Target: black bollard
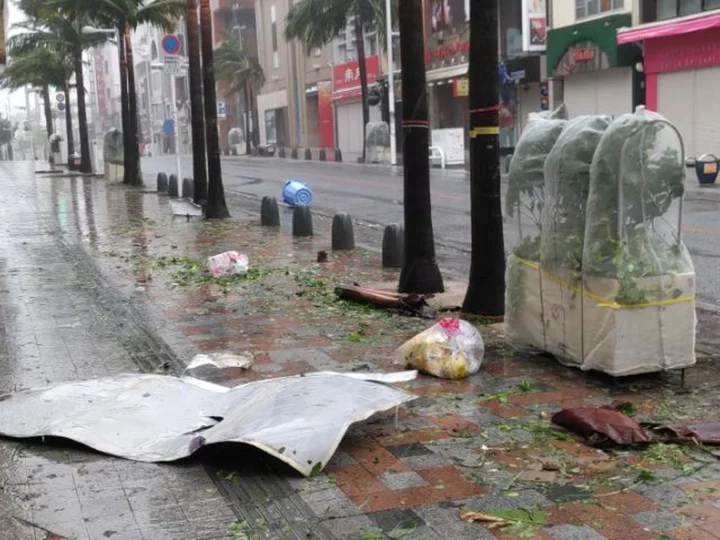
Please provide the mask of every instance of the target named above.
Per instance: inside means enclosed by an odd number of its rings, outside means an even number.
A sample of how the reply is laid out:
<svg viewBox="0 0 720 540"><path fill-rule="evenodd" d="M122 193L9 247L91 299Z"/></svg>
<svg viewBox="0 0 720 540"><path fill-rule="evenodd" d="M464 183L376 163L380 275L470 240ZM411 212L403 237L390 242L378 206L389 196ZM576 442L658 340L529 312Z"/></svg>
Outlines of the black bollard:
<svg viewBox="0 0 720 540"><path fill-rule="evenodd" d="M400 225L389 225L385 230L383 239L382 260L382 266L385 268L402 268L404 259L404 228Z"/></svg>
<svg viewBox="0 0 720 540"><path fill-rule="evenodd" d="M338 149L335 149L335 162L342 162L343 160L342 155L342 151L340 148L336 148Z"/></svg>
<svg viewBox="0 0 720 540"><path fill-rule="evenodd" d="M326 151L323 147L319 152L319 161L323 162L327 161L327 158Z"/></svg>
<svg viewBox="0 0 720 540"><path fill-rule="evenodd" d="M178 180L175 174L169 176L168 193L170 197L175 198L179 197L179 191Z"/></svg>
<svg viewBox="0 0 720 540"><path fill-rule="evenodd" d="M332 251L346 251L355 249L354 229L353 224L352 217L346 213L338 213L333 217L332 232Z"/></svg>
<svg viewBox="0 0 720 540"><path fill-rule="evenodd" d="M194 195L194 180L191 178L184 178L182 186L182 199L192 199Z"/></svg>
<svg viewBox="0 0 720 540"><path fill-rule="evenodd" d="M261 209L261 225L264 226L276 227L280 226L280 220L279 207L276 198L268 196L262 198Z"/></svg>
<svg viewBox="0 0 720 540"><path fill-rule="evenodd" d="M306 148L305 151L305 160L312 160L312 152L310 148Z"/></svg>
<svg viewBox="0 0 720 540"><path fill-rule="evenodd" d="M159 173L157 176L157 192L163 194L167 194L168 190L168 176L164 173Z"/></svg>
<svg viewBox="0 0 720 540"><path fill-rule="evenodd" d="M313 226L312 215L310 207L303 205L295 205L293 213L293 237L313 237Z"/></svg>
<svg viewBox="0 0 720 540"><path fill-rule="evenodd" d="M298 159L298 149L296 148L292 148L291 153L291 159Z"/></svg>
<svg viewBox="0 0 720 540"><path fill-rule="evenodd" d="M278 151L278 157L282 159L285 159L286 157L286 150L284 147L280 147Z"/></svg>

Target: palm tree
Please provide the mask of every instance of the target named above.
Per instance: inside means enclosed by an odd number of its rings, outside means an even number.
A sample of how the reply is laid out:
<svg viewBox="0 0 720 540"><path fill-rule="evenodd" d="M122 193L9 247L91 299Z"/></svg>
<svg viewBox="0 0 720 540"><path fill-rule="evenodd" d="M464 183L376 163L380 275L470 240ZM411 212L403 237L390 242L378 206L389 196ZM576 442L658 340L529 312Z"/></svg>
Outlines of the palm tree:
<svg viewBox="0 0 720 540"><path fill-rule="evenodd" d="M215 82L214 63L212 14L209 0L201 0L200 7L201 41L203 80L208 170L208 191L207 202L205 206L205 216L210 219L224 219L230 216L226 203L222 178L219 138L217 124L217 104Z"/></svg>
<svg viewBox="0 0 720 540"><path fill-rule="evenodd" d="M187 39L189 66L191 122L192 132L194 185L194 200L196 204L204 204L207 199L207 166L206 155L205 122L203 109L202 76L200 60L200 43L199 26L196 0L187 0Z"/></svg>
<svg viewBox="0 0 720 540"><path fill-rule="evenodd" d="M94 0L93 7L94 18L99 26L116 28L119 38L120 73L121 81L121 99L123 122L123 137L125 157L125 183L138 186L143 184L140 164L138 117L134 54L130 32L143 24L161 28L169 32L175 28L177 20L184 16L186 9L186 3L180 0ZM54 0L59 3L74 2L79 0ZM80 0L88 2L93 0Z"/></svg>
<svg viewBox="0 0 720 540"><path fill-rule="evenodd" d="M471 137L470 141L472 248L471 270L468 290L463 308L465 312L486 316L504 316L505 270L505 259L501 202L501 180L499 166L499 131L498 108L499 84L497 67L498 55L497 1L493 0L472 0L470 11L470 46L469 79L470 89L469 100Z"/></svg>
<svg viewBox="0 0 720 540"><path fill-rule="evenodd" d="M0 87L14 91L29 85L41 88L44 101L44 111L48 138L53 134L53 122L50 101L50 86L60 89L65 88L68 79L63 64L63 58L57 53L44 48L36 48L28 50L23 50L19 48L13 48L13 42L12 37L8 45L10 61L0 76Z"/></svg>
<svg viewBox="0 0 720 540"><path fill-rule="evenodd" d="M438 293L444 290L443 280L436 262L431 207L429 164L429 128L424 46L422 0L399 0L399 20L403 92L404 172L405 257L398 290L405 293Z"/></svg>
<svg viewBox="0 0 720 540"><path fill-rule="evenodd" d="M314 49L324 47L346 29L349 18L353 18L360 75L363 117L363 152L362 161L366 161L366 129L369 119L368 87L365 50L364 27L375 25L382 34L385 30L385 0L303 0L294 4L288 13L286 20L285 37L289 40L299 40L304 46L308 55Z"/></svg>
<svg viewBox="0 0 720 540"><path fill-rule="evenodd" d="M218 80L230 82L230 86L226 93L226 97L242 92L244 96L246 116L245 128L246 138L246 149L248 156L251 152L251 140L249 135L251 131L250 121L251 113L253 118L257 116L255 112L256 106L254 95L265 83L265 75L257 57L249 54L244 48L242 41L236 38L229 38L224 40L222 44L215 52L215 60L216 76Z"/></svg>
<svg viewBox="0 0 720 540"><path fill-rule="evenodd" d="M107 40L105 35L86 35L82 29L91 23L91 9L96 9L97 0L19 0L18 5L30 19L15 26L24 30L24 33L14 36L18 43L23 43L22 47L44 47L67 54L73 65L76 81L81 151L80 172L89 173L92 169L85 100L85 92L83 66L83 51ZM103 2L110 0L99 0Z"/></svg>

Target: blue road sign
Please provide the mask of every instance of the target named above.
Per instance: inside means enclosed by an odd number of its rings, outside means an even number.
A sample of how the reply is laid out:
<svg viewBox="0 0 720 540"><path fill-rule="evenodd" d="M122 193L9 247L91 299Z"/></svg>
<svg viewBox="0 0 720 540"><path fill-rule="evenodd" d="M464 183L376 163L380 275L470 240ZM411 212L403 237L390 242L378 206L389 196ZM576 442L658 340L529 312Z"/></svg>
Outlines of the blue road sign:
<svg viewBox="0 0 720 540"><path fill-rule="evenodd" d="M166 34L162 40L161 45L165 53L171 55L175 55L179 53L181 49L181 41L176 35L172 34Z"/></svg>

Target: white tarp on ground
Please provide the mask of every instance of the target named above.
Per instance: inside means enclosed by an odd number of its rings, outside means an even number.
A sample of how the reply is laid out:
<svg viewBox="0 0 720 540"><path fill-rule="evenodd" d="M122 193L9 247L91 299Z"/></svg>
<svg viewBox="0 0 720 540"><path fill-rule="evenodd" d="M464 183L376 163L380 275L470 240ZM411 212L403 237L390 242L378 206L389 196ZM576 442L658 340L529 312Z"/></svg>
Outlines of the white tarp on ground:
<svg viewBox="0 0 720 540"><path fill-rule="evenodd" d="M19 438L52 436L70 439L105 453L136 461L167 462L188 457L205 445L228 442L242 443L254 446L283 461L306 476L323 469L332 456L350 425L413 400L414 396L384 383L412 380L417 372L386 375L320 373L248 383L231 389L188 377L179 378L159 375L128 375L64 384L21 392L4 397L0 402L0 435Z"/></svg>

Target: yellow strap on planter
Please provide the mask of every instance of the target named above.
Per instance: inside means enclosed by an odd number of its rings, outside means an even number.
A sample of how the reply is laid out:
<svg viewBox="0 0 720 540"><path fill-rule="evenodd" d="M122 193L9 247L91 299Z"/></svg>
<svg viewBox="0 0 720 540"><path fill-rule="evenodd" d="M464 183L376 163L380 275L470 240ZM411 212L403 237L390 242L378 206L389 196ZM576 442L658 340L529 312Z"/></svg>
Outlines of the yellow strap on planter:
<svg viewBox="0 0 720 540"><path fill-rule="evenodd" d="M618 310L625 309L639 309L687 303L691 303L695 300L695 296L690 296L631 305L618 304L616 301L609 301L572 284L545 270L538 264L513 255L520 263L528 267L541 273L548 278L576 293L580 294L597 302L599 307Z"/></svg>

